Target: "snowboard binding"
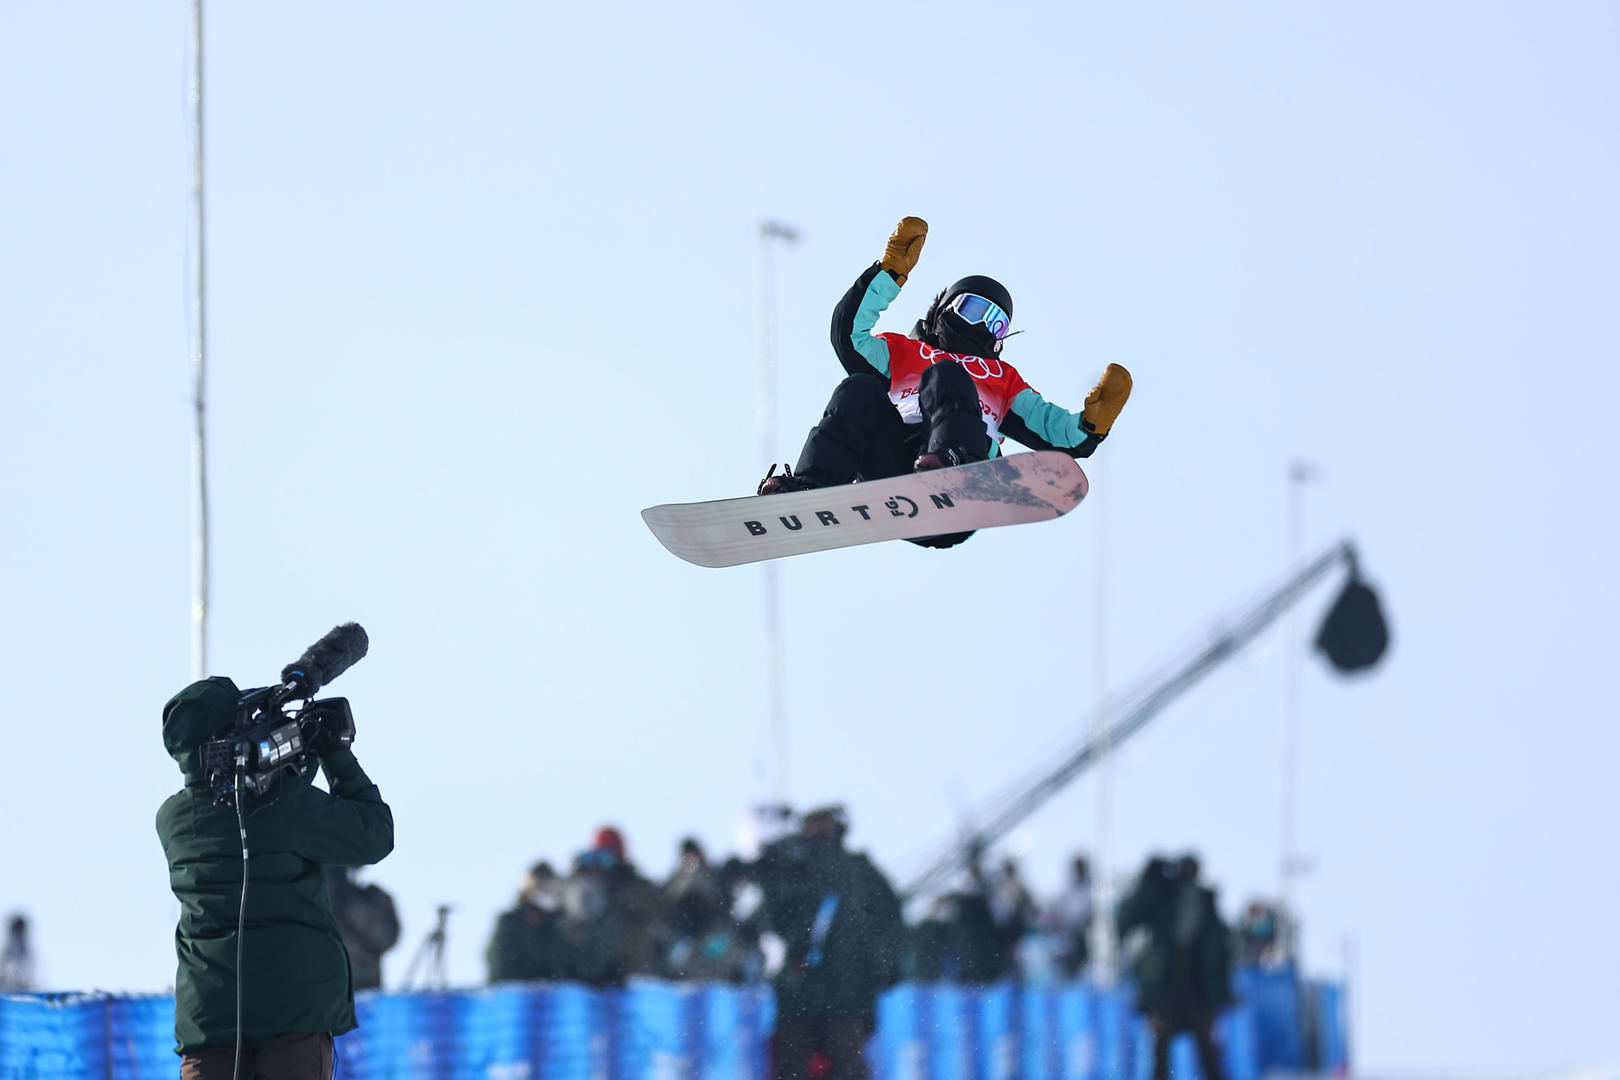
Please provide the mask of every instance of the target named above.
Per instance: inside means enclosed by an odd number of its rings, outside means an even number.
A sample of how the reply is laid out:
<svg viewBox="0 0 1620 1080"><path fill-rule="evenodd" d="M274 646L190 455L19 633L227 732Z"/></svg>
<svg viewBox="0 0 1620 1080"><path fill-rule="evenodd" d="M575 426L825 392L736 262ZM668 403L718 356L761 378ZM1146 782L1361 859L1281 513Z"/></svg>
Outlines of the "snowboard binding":
<svg viewBox="0 0 1620 1080"><path fill-rule="evenodd" d="M773 462L766 475L761 481L756 490L756 495L768 495L807 490L819 486L805 478L793 475L791 466L784 464L782 474L776 475L777 466Z"/></svg>

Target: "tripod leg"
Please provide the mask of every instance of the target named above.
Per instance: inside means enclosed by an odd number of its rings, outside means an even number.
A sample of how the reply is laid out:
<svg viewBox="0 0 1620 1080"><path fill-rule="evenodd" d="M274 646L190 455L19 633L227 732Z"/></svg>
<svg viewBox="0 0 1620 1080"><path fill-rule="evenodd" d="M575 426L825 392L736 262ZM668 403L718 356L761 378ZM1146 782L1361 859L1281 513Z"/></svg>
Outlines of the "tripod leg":
<svg viewBox="0 0 1620 1080"><path fill-rule="evenodd" d="M409 990L413 987L417 970L427 953L431 942L431 935L422 942L407 969L401 986L401 990Z"/></svg>

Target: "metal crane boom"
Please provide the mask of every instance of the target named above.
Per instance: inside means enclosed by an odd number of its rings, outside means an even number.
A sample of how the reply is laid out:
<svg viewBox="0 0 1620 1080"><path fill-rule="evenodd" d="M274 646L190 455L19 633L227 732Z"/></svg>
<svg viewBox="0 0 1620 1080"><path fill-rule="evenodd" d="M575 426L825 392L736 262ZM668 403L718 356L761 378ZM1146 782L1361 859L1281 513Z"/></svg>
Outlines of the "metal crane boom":
<svg viewBox="0 0 1620 1080"><path fill-rule="evenodd" d="M1122 714L1101 739L1089 739L1065 756L1060 764L1005 799L983 825L966 838L956 842L903 890L902 897L908 901L937 890L957 868L1010 832L1050 798L1141 729L1173 701L1267 629L1312 586L1341 561L1354 571L1357 556L1352 542L1346 538L1327 550L1254 606L1244 611L1211 641L1168 675L1145 684L1145 689L1128 697L1117 710Z"/></svg>

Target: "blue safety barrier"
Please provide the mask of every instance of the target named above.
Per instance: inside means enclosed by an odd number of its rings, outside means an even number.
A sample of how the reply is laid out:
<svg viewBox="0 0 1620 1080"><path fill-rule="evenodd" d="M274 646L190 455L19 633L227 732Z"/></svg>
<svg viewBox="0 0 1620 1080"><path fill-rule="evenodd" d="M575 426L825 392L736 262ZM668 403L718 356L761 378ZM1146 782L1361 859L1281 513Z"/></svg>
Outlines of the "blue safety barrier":
<svg viewBox="0 0 1620 1080"><path fill-rule="evenodd" d="M1058 995L1051 992L1026 992L1022 998L1018 1019L1019 1029L1019 1050L1018 1075L1025 1080L1058 1080L1061 1045L1057 1022Z"/></svg>
<svg viewBox="0 0 1620 1080"><path fill-rule="evenodd" d="M37 1077L61 1077L67 1080L89 1080L108 1076L106 1026L107 1001L101 998L71 995L44 997L11 997L0 999L0 1077L32 1080Z"/></svg>
<svg viewBox="0 0 1620 1080"><path fill-rule="evenodd" d="M1273 970L1247 969L1234 973L1233 984L1237 997L1253 1010L1255 1021L1255 1042L1261 1072L1280 1071L1297 1073L1307 1070L1305 1027L1307 1023L1300 980L1292 970L1284 968Z"/></svg>
<svg viewBox="0 0 1620 1080"><path fill-rule="evenodd" d="M622 990L599 991L576 985L512 985L447 993L360 994L355 1002L360 1028L337 1039L337 1076L343 1080L767 1080L774 1002L768 988L640 981ZM1103 990L1081 984L1023 985L1008 983L985 987L905 983L879 1001L878 1028L867 1051L875 1080L1144 1080L1151 1074L1152 1044L1148 1025L1134 1010L1129 987ZM172 1050L173 999L165 996L19 995L0 997L0 1080L138 1080L176 1076L178 1062ZM1343 1070L1349 1065L1342 988L1331 983L1301 983L1286 972L1244 972L1237 979L1241 1003L1224 1013L1216 1029L1230 1080L1255 1080L1273 1069L1299 1069L1308 1056L1321 1071ZM1172 1074L1190 1080L1200 1077L1190 1038L1181 1035L1172 1047Z"/></svg>
<svg viewBox="0 0 1620 1080"><path fill-rule="evenodd" d="M1084 985L1071 985L1057 991L1054 1003L1057 1057L1053 1064L1056 1080L1093 1080L1099 1073L1099 1048L1098 1025L1100 1018L1098 995Z"/></svg>
<svg viewBox="0 0 1620 1080"><path fill-rule="evenodd" d="M1347 1006L1343 987L1332 983L1319 982L1310 984L1316 1047L1316 1060L1321 1071L1341 1074L1348 1071L1349 1059Z"/></svg>
<svg viewBox="0 0 1620 1080"><path fill-rule="evenodd" d="M174 1075L176 1058L173 1050L174 1007L172 998L166 995L129 996L106 998L107 1070L104 1076L136 1078L170 1077ZM0 1035L0 1046L5 1038Z"/></svg>

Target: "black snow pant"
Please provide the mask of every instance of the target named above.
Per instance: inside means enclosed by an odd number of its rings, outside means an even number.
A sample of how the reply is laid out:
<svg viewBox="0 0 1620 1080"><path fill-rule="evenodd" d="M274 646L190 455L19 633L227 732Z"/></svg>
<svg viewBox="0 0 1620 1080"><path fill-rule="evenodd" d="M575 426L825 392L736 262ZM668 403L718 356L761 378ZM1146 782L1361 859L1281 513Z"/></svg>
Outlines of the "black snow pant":
<svg viewBox="0 0 1620 1080"><path fill-rule="evenodd" d="M933 452L948 461L953 453L958 463L986 460L991 448L973 378L960 365L947 361L934 364L922 373L918 397L924 423L907 425L889 399L886 385L875 376L860 374L847 377L834 390L821 421L809 433L794 472L822 487L910 474L917 456ZM959 544L973 534L969 532L922 538L912 541L922 546L944 548Z"/></svg>
<svg viewBox="0 0 1620 1080"><path fill-rule="evenodd" d="M235 1045L211 1046L185 1053L182 1057L180 1071L181 1080L229 1080L238 1074L241 1080L330 1080L334 1070L334 1053L333 1036L329 1033L304 1033L276 1036L257 1044L243 1046L240 1073L236 1071Z"/></svg>
<svg viewBox="0 0 1620 1080"><path fill-rule="evenodd" d="M1152 1080L1170 1080L1170 1053L1173 1039L1184 1031L1192 1036L1200 1069L1205 1080L1225 1080L1226 1073L1219 1050L1213 1041L1212 1030L1214 1019L1213 1011L1199 1003L1184 1000L1175 1003L1168 1009L1152 1013L1149 1019L1154 1038Z"/></svg>
<svg viewBox="0 0 1620 1080"><path fill-rule="evenodd" d="M871 1073L865 1057L865 1047L873 1033L873 1025L869 1018L857 1016L819 1016L779 1015L770 1042L771 1080L869 1080Z"/></svg>

